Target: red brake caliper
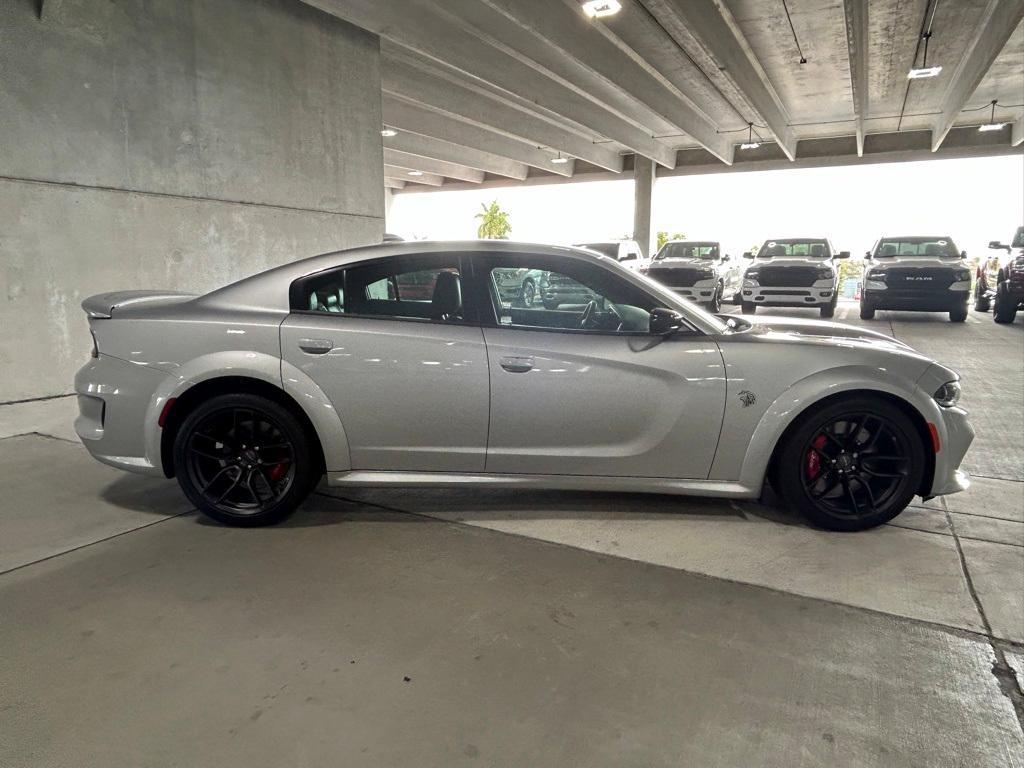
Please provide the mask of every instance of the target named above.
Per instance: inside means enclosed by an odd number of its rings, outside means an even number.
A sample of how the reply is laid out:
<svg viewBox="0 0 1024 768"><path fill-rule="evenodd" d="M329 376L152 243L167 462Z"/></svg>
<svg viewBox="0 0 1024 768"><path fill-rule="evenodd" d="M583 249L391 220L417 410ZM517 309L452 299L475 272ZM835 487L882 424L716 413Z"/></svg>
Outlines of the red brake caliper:
<svg viewBox="0 0 1024 768"><path fill-rule="evenodd" d="M269 476L272 481L277 481L286 474L289 461L285 460L271 466L269 470Z"/></svg>
<svg viewBox="0 0 1024 768"><path fill-rule="evenodd" d="M813 448L807 451L806 458L806 468L808 477L813 480L817 478L821 471L821 454L819 453L825 446L827 439L824 435L819 435L812 443Z"/></svg>

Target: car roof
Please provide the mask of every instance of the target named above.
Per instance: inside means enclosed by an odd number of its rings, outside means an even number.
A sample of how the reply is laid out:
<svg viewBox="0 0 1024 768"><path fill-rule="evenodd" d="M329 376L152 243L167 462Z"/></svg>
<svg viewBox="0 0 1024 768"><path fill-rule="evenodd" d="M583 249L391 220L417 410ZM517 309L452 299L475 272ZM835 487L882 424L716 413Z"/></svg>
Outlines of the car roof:
<svg viewBox="0 0 1024 768"><path fill-rule="evenodd" d="M502 240L420 241L390 242L324 253L281 265L245 278L201 296L196 301L203 305L243 307L255 310L288 311L288 286L297 279L325 270L373 259L398 256L426 258L441 253L528 253L541 256L568 257L608 264L609 258L596 252L575 247Z"/></svg>

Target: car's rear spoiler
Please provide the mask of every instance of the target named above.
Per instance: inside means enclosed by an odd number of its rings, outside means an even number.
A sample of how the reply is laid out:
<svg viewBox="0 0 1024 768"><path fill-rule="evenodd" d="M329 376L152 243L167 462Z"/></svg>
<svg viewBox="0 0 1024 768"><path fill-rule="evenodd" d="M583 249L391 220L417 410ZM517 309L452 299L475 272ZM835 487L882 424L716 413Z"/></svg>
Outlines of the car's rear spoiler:
<svg viewBox="0 0 1024 768"><path fill-rule="evenodd" d="M82 308L90 318L111 318L116 310L130 306L158 301L188 298L195 295L181 292L135 290L137 291L122 291L99 294L86 298L82 303Z"/></svg>

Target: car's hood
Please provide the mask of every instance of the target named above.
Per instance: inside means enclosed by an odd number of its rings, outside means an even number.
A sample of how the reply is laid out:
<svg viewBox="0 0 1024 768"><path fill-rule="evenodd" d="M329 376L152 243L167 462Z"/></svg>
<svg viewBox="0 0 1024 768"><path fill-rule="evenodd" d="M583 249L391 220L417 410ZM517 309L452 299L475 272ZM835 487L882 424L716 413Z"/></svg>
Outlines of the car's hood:
<svg viewBox="0 0 1024 768"><path fill-rule="evenodd" d="M698 267L705 267L713 270L715 262L710 260L695 258L689 258L671 257L652 261L650 264L650 269L665 268Z"/></svg>
<svg viewBox="0 0 1024 768"><path fill-rule="evenodd" d="M832 260L828 258L817 258L793 256L789 257L754 258L747 268L762 266L786 267L827 266L834 266Z"/></svg>
<svg viewBox="0 0 1024 768"><path fill-rule="evenodd" d="M743 318L752 324L747 332L759 336L781 340L800 341L804 340L819 343L848 344L852 341L864 344L905 351L913 351L910 346L889 336L879 332L846 324L795 318L772 317L763 319Z"/></svg>
<svg viewBox="0 0 1024 768"><path fill-rule="evenodd" d="M926 268L947 267L951 269L959 267L965 267L966 263L958 256L941 257L937 256L886 256L884 257L877 257L868 262L868 268L893 267L893 266Z"/></svg>

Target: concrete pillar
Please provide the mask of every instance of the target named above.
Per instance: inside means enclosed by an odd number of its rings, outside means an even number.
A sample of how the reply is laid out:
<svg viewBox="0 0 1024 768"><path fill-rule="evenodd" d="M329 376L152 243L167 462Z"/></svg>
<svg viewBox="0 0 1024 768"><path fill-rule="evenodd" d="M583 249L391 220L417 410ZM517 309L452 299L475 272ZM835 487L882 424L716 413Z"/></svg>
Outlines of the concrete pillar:
<svg viewBox="0 0 1024 768"><path fill-rule="evenodd" d="M655 176L655 161L635 155L634 162L634 214L633 237L639 244L645 256L650 256L652 249L652 233L651 229L652 201Z"/></svg>

